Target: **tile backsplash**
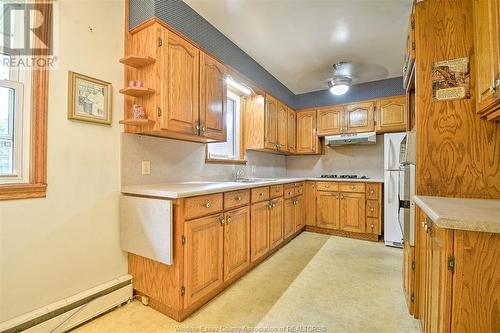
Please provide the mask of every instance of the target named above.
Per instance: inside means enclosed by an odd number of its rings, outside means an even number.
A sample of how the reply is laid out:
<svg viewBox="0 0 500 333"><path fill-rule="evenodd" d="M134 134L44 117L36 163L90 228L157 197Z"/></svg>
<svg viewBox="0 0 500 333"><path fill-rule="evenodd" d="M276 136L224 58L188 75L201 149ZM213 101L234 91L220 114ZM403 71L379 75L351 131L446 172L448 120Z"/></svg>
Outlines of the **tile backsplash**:
<svg viewBox="0 0 500 333"><path fill-rule="evenodd" d="M121 154L122 164L122 185L149 184L172 182L193 181L226 180L234 176L236 170L243 168L247 177L286 177L286 161L285 156L253 151L247 151L246 158L248 162L247 166L205 163L205 145L201 144L139 135L122 133L122 150ZM141 175L141 160L151 160L151 175Z"/></svg>

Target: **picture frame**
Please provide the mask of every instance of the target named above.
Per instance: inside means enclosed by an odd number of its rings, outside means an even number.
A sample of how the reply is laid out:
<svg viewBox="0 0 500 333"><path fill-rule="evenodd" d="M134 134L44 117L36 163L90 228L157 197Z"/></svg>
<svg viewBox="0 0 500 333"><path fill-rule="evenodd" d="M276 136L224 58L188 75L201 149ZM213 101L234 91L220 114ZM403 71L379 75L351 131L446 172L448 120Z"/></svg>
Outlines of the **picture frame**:
<svg viewBox="0 0 500 333"><path fill-rule="evenodd" d="M83 121L106 125L111 125L112 121L112 87L111 83L74 72L70 71L68 73L68 119L73 120Z"/></svg>

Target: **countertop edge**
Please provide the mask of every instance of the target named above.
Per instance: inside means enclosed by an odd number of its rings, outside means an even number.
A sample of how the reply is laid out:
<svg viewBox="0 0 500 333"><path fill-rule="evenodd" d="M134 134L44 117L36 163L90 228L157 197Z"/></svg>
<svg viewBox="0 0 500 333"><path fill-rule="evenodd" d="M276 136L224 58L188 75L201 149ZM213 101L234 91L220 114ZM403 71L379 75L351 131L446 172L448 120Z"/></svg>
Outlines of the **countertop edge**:
<svg viewBox="0 0 500 333"><path fill-rule="evenodd" d="M454 218L449 218L445 216L441 216L426 203L424 199L420 198L422 197L417 195L412 197L412 199L417 206L439 227L445 229L449 229L465 231L481 232L496 233L500 233L500 224L493 221L477 220L468 219L464 220L458 220ZM441 197L432 197L438 199Z"/></svg>

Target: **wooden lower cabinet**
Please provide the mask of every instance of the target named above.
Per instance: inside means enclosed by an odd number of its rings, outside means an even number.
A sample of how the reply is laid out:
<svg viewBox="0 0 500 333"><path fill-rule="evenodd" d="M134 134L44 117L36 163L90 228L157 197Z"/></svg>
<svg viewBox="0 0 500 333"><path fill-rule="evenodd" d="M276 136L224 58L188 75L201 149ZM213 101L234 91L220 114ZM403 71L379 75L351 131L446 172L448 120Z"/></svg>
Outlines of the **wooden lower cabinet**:
<svg viewBox="0 0 500 333"><path fill-rule="evenodd" d="M269 210L269 235L270 243L269 245L270 249L273 249L279 245L284 239L283 234L284 230L283 226L284 218L284 202L283 198L279 198L271 201L271 206Z"/></svg>
<svg viewBox="0 0 500 333"><path fill-rule="evenodd" d="M242 272L250 263L250 212L249 207L245 207L233 210L225 213L224 220L224 282Z"/></svg>
<svg viewBox="0 0 500 333"><path fill-rule="evenodd" d="M414 246L409 246L411 245L407 242L403 244L403 279L402 277L403 285L403 290L409 314L414 314L415 284L415 267L414 250Z"/></svg>
<svg viewBox="0 0 500 333"><path fill-rule="evenodd" d="M339 213L340 209L340 196L338 192L317 191L317 226L322 228L331 229L340 229L340 217Z"/></svg>
<svg viewBox="0 0 500 333"><path fill-rule="evenodd" d="M418 233L424 237L418 238L418 250L420 254L415 256L416 264L419 268L417 283L420 307L419 314L422 330L426 332L500 332L499 312L500 296L500 234L446 229L437 227L428 217L416 228L422 228Z"/></svg>
<svg viewBox="0 0 500 333"><path fill-rule="evenodd" d="M223 249L224 239L223 214L216 215L185 222L185 236L187 240L185 246L184 259L185 263L184 268L184 277L185 275L184 289L185 305L189 306L218 287L223 281Z"/></svg>
<svg viewBox="0 0 500 333"><path fill-rule="evenodd" d="M270 249L269 226L269 214L270 206L268 201L256 203L251 205L251 261L253 262L265 255Z"/></svg>
<svg viewBox="0 0 500 333"><path fill-rule="evenodd" d="M316 183L309 181L305 183L304 200L305 224L311 226L316 226L316 197L317 193L316 188Z"/></svg>
<svg viewBox="0 0 500 333"><path fill-rule="evenodd" d="M302 195L295 197L295 225L294 232L298 231L305 226L305 219L304 202L303 195Z"/></svg>
<svg viewBox="0 0 500 333"><path fill-rule="evenodd" d="M354 232L364 233L366 225L365 202L365 197L364 193L359 193L342 192L340 195L340 228L345 231Z"/></svg>
<svg viewBox="0 0 500 333"><path fill-rule="evenodd" d="M295 203L294 198L289 198L284 201L284 238L286 239L293 235L295 228Z"/></svg>

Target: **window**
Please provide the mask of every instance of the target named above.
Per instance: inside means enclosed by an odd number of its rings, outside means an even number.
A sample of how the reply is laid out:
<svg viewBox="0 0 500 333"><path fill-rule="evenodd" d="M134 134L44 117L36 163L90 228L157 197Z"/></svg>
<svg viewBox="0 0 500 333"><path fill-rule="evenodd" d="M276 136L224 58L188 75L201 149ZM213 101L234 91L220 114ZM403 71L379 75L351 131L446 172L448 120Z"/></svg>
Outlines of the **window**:
<svg viewBox="0 0 500 333"><path fill-rule="evenodd" d="M207 160L224 161L241 161L240 142L240 96L228 90L227 95L226 123L227 125L227 142L211 143L207 145Z"/></svg>
<svg viewBox="0 0 500 333"><path fill-rule="evenodd" d="M20 53L19 50L27 51L22 46L18 46L16 42L4 46L5 36L5 30L0 35L0 184L0 200L18 199L42 197L46 196L46 144L48 76L48 69L25 66L20 66L18 61L10 62L10 60L18 60L26 56L33 60L43 56L43 40L49 40L51 35L52 13L52 3L41 0L35 0L34 7L27 7L39 11L42 15L36 15L33 24L41 27L38 32L38 39L34 39L29 46L31 54ZM10 17L12 28L9 36L15 41L25 41L24 29L20 29L24 23L24 15L29 11L15 10L16 14Z"/></svg>

